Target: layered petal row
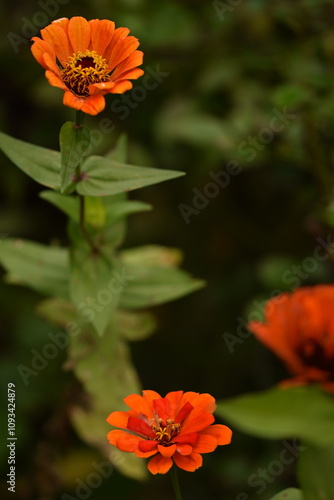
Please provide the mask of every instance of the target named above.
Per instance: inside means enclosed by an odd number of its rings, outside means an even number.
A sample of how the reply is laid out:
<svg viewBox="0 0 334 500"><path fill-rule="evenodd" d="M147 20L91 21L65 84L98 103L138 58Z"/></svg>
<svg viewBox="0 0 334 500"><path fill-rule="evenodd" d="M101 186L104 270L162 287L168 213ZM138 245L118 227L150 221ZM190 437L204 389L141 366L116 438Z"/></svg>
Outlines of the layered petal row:
<svg viewBox="0 0 334 500"><path fill-rule="evenodd" d="M268 301L265 308L265 322L251 321L247 327L258 339L284 361L293 378L284 381L284 385L319 384L326 390L334 393L334 285L318 285L316 286L299 288L291 293L283 293Z"/></svg>
<svg viewBox="0 0 334 500"><path fill-rule="evenodd" d="M114 23L108 20L87 20L80 16L69 19L65 18L54 21L41 31L41 37L32 37L33 44L31 48L34 57L45 70L45 75L50 85L60 88L64 91L63 104L91 115L96 115L105 108L105 102L104 95L109 93L116 94L121 94L132 88L132 80L136 79L143 75L143 70L138 68L143 62L143 53L137 49L139 45L137 38L130 36L128 28L115 28Z"/></svg>
<svg viewBox="0 0 334 500"><path fill-rule="evenodd" d="M139 457L145 458L152 457L148 463L148 469L152 474L165 473L171 468L173 464L187 471L194 471L202 465L202 459L201 454L213 452L218 445L225 445L231 442L232 432L227 426L219 424L212 425L214 421L213 413L216 407L215 400L211 395L180 391L170 392L163 398L156 391L145 390L142 396L135 394L126 397L124 401L130 409L129 411L116 411L110 414L107 419L108 423L119 428L108 433L108 441L122 451L135 453Z"/></svg>

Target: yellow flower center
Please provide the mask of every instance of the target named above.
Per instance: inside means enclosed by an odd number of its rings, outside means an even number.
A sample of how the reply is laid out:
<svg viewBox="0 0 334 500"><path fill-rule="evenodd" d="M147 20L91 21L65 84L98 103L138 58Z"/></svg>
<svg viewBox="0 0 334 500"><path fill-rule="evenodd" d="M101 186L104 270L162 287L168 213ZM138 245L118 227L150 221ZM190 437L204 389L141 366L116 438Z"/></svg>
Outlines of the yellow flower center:
<svg viewBox="0 0 334 500"><path fill-rule="evenodd" d="M172 438L176 436L179 432L181 427L179 423L174 423L173 420L169 419L165 423L159 418L156 426L152 425L152 429L156 435L156 439L161 443L159 444L166 445L171 443Z"/></svg>
<svg viewBox="0 0 334 500"><path fill-rule="evenodd" d="M107 61L95 51L86 50L85 52L77 52L70 57L65 67L61 71L62 79L66 86L75 94L81 97L87 97L89 94L89 84L106 82L110 80L110 72Z"/></svg>

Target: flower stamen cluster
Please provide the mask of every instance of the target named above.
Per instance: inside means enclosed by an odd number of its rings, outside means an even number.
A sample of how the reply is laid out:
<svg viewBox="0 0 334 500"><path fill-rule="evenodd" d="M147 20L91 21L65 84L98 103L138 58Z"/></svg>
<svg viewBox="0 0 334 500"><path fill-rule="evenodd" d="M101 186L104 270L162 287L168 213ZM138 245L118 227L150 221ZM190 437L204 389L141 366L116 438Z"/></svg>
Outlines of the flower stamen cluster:
<svg viewBox="0 0 334 500"><path fill-rule="evenodd" d="M69 58L68 62L61 72L62 79L65 84L75 95L88 97L89 93L89 85L96 83L100 83L109 81L111 72L110 71L106 59L98 55L96 51L87 50L84 52L78 52Z"/></svg>

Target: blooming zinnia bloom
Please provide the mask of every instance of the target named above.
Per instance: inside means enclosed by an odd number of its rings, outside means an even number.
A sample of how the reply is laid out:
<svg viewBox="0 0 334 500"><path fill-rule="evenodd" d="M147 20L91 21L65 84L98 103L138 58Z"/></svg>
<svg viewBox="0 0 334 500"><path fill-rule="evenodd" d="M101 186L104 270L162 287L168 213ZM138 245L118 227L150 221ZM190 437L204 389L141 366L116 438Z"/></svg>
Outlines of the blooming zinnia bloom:
<svg viewBox="0 0 334 500"><path fill-rule="evenodd" d="M325 389L334 393L334 285L319 285L317 286L300 288L291 293L283 293L268 301L265 308L265 322L251 321L248 327L260 341L277 354L284 361L294 378L284 382L284 385L295 385L315 383L320 384Z"/></svg>
<svg viewBox="0 0 334 500"><path fill-rule="evenodd" d="M139 42L134 36L128 36L129 32L127 28L115 28L114 23L108 20L92 20L88 21L82 17L74 17L70 19L64 18L54 21L40 32L42 37L32 37L33 44L31 49L34 56L46 71L45 75L51 85L60 88L65 92L63 100L64 105L82 111L91 115L96 115L104 109L105 105L104 95L108 93L121 94L132 88L131 79L136 79L143 74L143 70L137 68L143 63L143 53L137 49Z"/></svg>
<svg viewBox="0 0 334 500"><path fill-rule="evenodd" d="M123 430L113 430L108 433L108 441L122 451L133 452L139 457L152 457L148 463L148 469L152 474L167 473L174 463L179 467L187 471L194 471L202 465L201 453L208 453L214 451L218 445L230 444L232 432L228 427L219 424L213 425L214 419L212 414L216 407L215 400L211 395L179 391L168 393L163 399L157 392L150 390L145 390L142 396L134 394L127 397L123 400L131 409L127 411L117 411L110 414L107 420L110 424Z"/></svg>

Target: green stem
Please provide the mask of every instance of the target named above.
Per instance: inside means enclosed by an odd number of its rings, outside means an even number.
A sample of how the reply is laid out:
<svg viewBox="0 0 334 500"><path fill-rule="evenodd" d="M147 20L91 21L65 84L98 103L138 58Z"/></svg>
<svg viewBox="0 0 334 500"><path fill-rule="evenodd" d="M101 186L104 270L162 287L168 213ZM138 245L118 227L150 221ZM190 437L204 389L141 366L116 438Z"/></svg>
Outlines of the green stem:
<svg viewBox="0 0 334 500"><path fill-rule="evenodd" d="M83 235L86 240L92 249L92 251L96 253L97 251L99 254L99 249L96 245L88 232L86 227L85 224L85 199L83 195L78 195L79 199L79 225L81 229Z"/></svg>
<svg viewBox="0 0 334 500"><path fill-rule="evenodd" d="M171 477L175 494L175 496L176 500L182 500L182 498L179 483L177 475L176 467L177 466L173 465L170 471L171 475Z"/></svg>
<svg viewBox="0 0 334 500"><path fill-rule="evenodd" d="M82 127L85 115L82 111L78 110L76 110L75 115L75 119L74 123L75 127L80 128Z"/></svg>
<svg viewBox="0 0 334 500"><path fill-rule="evenodd" d="M91 247L93 251L97 251L95 244L87 230L85 223L85 199L83 195L79 195L79 225L81 230L84 237ZM76 110L75 115L74 127L78 128L82 128L84 118L84 114L81 110ZM76 168L75 172L75 176L78 182L80 180L81 172L81 167L82 159Z"/></svg>

